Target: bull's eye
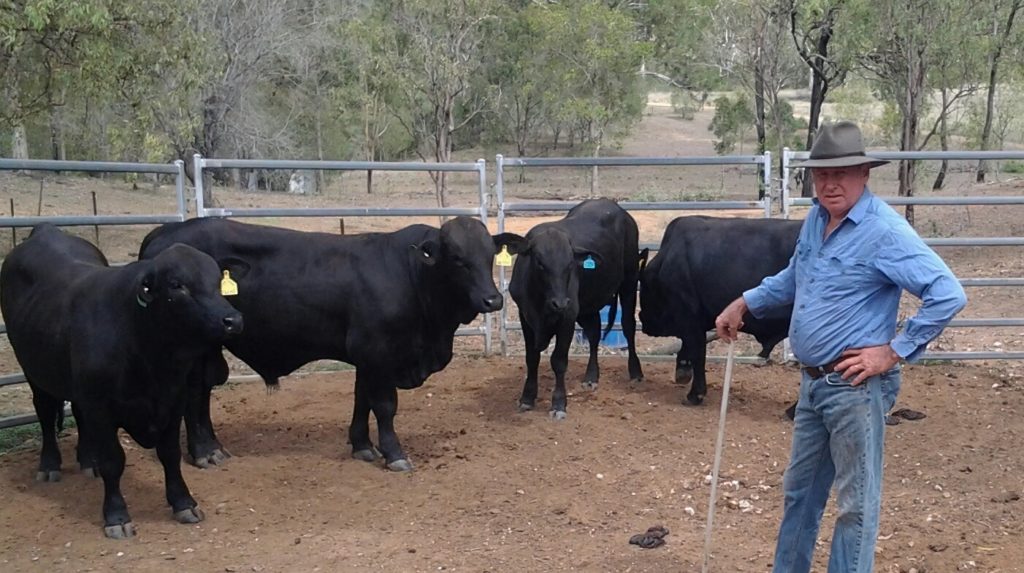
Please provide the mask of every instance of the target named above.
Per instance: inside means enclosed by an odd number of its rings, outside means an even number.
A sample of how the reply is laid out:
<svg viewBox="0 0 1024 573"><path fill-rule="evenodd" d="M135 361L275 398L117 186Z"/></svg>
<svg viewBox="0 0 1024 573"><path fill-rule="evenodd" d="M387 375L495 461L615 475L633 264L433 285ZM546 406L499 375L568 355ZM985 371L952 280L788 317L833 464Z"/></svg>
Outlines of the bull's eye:
<svg viewBox="0 0 1024 573"><path fill-rule="evenodd" d="M178 290L182 289L183 285L178 281L171 280L169 285L171 289Z"/></svg>

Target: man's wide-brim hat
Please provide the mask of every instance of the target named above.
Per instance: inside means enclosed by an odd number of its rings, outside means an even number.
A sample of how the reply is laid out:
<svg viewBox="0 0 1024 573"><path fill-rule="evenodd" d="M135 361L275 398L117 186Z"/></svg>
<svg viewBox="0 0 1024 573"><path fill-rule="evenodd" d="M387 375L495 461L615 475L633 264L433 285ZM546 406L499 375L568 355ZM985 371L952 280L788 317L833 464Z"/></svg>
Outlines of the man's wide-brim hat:
<svg viewBox="0 0 1024 573"><path fill-rule="evenodd" d="M865 152L861 131L857 125L848 121L842 121L832 124L825 124L820 127L816 138L812 146L809 159L791 164L795 168L834 168L847 167L868 164L870 169L890 162L868 156Z"/></svg>

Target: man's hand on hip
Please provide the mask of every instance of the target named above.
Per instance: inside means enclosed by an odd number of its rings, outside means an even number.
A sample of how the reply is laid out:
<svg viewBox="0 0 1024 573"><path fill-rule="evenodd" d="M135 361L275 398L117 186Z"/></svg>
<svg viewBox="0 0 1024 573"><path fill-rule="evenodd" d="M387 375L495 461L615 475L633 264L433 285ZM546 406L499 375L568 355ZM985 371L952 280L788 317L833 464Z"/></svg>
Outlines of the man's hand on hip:
<svg viewBox="0 0 1024 573"><path fill-rule="evenodd" d="M857 386L869 377L884 373L892 368L898 363L900 358L888 343L882 345L853 349L849 349L843 352L841 360L837 363L835 370L840 373L844 379L849 379L855 375L850 385Z"/></svg>

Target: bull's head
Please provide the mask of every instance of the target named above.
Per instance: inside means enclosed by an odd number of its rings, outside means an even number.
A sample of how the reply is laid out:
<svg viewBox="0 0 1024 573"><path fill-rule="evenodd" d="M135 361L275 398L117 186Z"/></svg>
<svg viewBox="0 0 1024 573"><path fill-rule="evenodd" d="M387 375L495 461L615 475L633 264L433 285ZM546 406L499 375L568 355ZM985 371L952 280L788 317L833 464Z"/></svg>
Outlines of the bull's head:
<svg viewBox="0 0 1024 573"><path fill-rule="evenodd" d="M599 254L574 246L566 232L556 227L541 227L530 233L526 245L519 250L520 260L516 265L529 265L529 287L531 291L540 296L545 312L575 315L578 310L579 273L595 269L603 265L603 259Z"/></svg>
<svg viewBox="0 0 1024 573"><path fill-rule="evenodd" d="M443 223L437 240L429 239L416 247L420 250L421 260L437 269L451 287L451 293L475 314L500 310L503 305L503 298L495 285L493 277L493 261L499 245L508 246L513 252L524 240L521 236L508 233L492 237L485 226L479 220L469 217L457 217Z"/></svg>
<svg viewBox="0 0 1024 573"><path fill-rule="evenodd" d="M152 259L138 263L144 270L138 281L136 293L136 304L144 309L160 323L159 327L169 332L194 336L210 342L219 342L241 331L243 322L241 314L220 294L220 283L222 275L216 262L209 256L189 246L176 243Z"/></svg>

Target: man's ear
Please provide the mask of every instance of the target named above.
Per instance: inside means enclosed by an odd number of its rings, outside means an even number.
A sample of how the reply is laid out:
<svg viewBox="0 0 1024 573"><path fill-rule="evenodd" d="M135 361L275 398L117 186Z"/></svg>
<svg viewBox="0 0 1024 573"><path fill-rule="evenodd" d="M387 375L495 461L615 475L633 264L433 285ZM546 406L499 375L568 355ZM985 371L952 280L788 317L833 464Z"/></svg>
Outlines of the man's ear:
<svg viewBox="0 0 1024 573"><path fill-rule="evenodd" d="M436 264L438 256L440 255L440 247L438 241L431 239L427 239L416 245L411 245L410 247L415 253L416 257L428 266L432 266Z"/></svg>
<svg viewBox="0 0 1024 573"><path fill-rule="evenodd" d="M501 252L502 247L507 247L509 254L514 255L525 253L529 248L528 241L522 236L512 233L505 233L497 234L492 237L495 245L496 251Z"/></svg>

